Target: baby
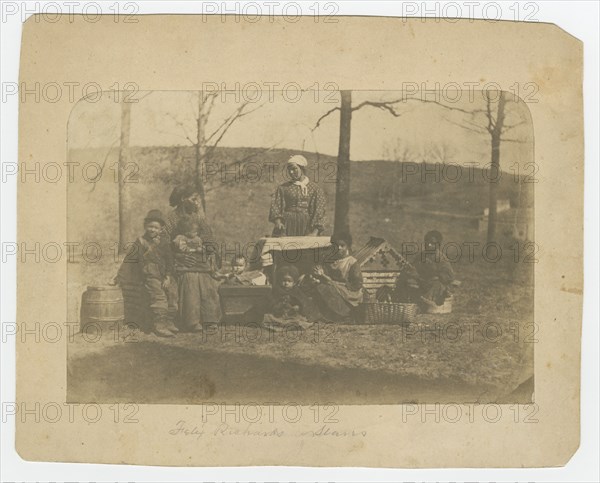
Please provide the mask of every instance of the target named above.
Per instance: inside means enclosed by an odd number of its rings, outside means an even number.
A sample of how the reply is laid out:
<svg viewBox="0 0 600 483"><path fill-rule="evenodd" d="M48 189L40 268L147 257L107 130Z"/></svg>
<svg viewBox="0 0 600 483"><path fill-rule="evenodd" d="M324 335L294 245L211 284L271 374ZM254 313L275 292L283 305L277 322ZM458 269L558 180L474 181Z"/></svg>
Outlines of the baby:
<svg viewBox="0 0 600 483"><path fill-rule="evenodd" d="M240 255L233 256L231 263L231 269L230 273L222 275L217 275L217 278L224 279L226 285L266 285L267 280L265 275L259 270L247 270L247 262L244 256Z"/></svg>
<svg viewBox="0 0 600 483"><path fill-rule="evenodd" d="M183 253L201 253L203 250L203 241L198 234L199 226L198 222L194 217L186 216L181 219L178 225L178 231L180 234L176 236L173 240L176 250Z"/></svg>

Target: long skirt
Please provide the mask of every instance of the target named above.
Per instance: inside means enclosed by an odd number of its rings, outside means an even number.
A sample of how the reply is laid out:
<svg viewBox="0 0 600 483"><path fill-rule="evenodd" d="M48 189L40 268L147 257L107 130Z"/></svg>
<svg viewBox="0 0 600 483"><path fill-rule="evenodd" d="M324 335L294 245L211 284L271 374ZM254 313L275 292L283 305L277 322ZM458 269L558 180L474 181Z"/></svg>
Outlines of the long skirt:
<svg viewBox="0 0 600 483"><path fill-rule="evenodd" d="M293 211L286 211L283 215L283 219L285 226L285 236L304 236L308 234L310 217L308 211L309 210L295 210ZM277 235L275 231L273 235ZM280 236L284 234L279 234Z"/></svg>
<svg viewBox="0 0 600 483"><path fill-rule="evenodd" d="M320 283L315 286L313 297L317 304L320 312L323 317L333 322L351 322L356 316L356 306L347 299L343 297L338 288L328 283Z"/></svg>
<svg viewBox="0 0 600 483"><path fill-rule="evenodd" d="M178 327L183 331L197 330L202 324L215 323L219 322L221 317L221 313L217 282L208 273L194 272L184 272L179 275L179 314Z"/></svg>

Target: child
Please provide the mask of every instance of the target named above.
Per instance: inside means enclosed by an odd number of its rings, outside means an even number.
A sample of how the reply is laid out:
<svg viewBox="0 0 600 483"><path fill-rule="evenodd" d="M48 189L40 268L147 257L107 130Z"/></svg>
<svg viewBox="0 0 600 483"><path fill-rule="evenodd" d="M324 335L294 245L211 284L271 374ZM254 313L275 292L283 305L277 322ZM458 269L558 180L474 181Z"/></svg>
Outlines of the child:
<svg viewBox="0 0 600 483"><path fill-rule="evenodd" d="M185 215L178 221L176 229L177 234L173 240L173 247L175 254L175 267L177 271L200 266L209 267L209 273L214 274L217 270L216 265L215 254L204 249L204 241L199 235L199 223L197 218L190 215Z"/></svg>
<svg viewBox="0 0 600 483"><path fill-rule="evenodd" d="M241 255L235 255L231 262L231 272L224 275L218 275L217 278L225 279L225 284L230 285L256 285L265 286L267 279L263 272L259 270L247 270L247 263L245 257Z"/></svg>
<svg viewBox="0 0 600 483"><path fill-rule="evenodd" d="M181 233L174 238L173 242L177 251L184 253L201 253L203 250L203 241L198 234L199 224L196 218L189 216L187 216L182 218L178 224L178 232Z"/></svg>
<svg viewBox="0 0 600 483"><path fill-rule="evenodd" d="M142 295L144 299L144 305L149 308L150 326L151 332L160 337L172 337L179 330L174 326L171 314L177 310L177 287L174 277L173 259L167 238L162 234L165 223L162 213L158 210L150 210L144 219L144 234L136 240L132 249L125 258L122 267L131 267L135 277L142 286ZM122 280L122 269L117 278Z"/></svg>
<svg viewBox="0 0 600 483"><path fill-rule="evenodd" d="M298 286L299 272L294 266L285 266L277 270L276 275L276 284L273 288L268 310L263 319L263 325L267 328L274 331L289 329L305 329L313 325L306 319L305 315L308 303L306 297Z"/></svg>

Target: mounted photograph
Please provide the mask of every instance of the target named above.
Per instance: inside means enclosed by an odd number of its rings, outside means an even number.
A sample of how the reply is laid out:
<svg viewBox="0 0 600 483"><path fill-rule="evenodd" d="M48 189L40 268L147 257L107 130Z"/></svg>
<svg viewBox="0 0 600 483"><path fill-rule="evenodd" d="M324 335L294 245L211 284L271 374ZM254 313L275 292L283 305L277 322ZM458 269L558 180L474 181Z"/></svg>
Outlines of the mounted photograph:
<svg viewBox="0 0 600 483"><path fill-rule="evenodd" d="M68 162L83 174L67 186L68 241L84 248L69 260L67 274L69 320L79 329L68 345L67 400L76 403L140 402L145 403L198 404L214 401L283 401L355 404L533 402L534 345L533 272L537 254L534 233L534 130L527 104L510 92L497 90L375 91L301 90L290 84L285 90L103 92L93 103L83 99L73 108L68 125Z"/></svg>

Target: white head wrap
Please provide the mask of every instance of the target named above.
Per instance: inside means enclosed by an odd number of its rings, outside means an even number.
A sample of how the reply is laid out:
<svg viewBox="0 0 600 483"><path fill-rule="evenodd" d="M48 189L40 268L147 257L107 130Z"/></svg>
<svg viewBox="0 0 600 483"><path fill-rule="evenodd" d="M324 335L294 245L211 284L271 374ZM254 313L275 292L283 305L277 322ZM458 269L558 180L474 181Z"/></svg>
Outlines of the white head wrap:
<svg viewBox="0 0 600 483"><path fill-rule="evenodd" d="M300 155L292 155L287 162L287 164L295 164L302 167L307 167L308 163L307 159L304 156Z"/></svg>
<svg viewBox="0 0 600 483"><path fill-rule="evenodd" d="M304 156L300 155L292 155L287 162L288 165L295 164L301 167L306 168L308 164L307 160ZM308 196L308 191L307 186L309 181L308 177L302 176L300 180L297 180L292 183L300 187L303 196Z"/></svg>

